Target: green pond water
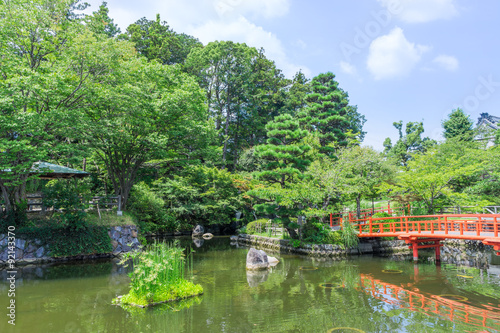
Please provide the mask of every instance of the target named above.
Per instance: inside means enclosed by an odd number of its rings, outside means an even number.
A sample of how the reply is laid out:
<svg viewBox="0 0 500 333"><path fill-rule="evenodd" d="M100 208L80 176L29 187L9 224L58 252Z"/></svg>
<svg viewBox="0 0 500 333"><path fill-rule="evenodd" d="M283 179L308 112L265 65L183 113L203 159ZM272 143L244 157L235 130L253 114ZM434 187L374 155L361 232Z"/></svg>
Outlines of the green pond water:
<svg viewBox="0 0 500 333"><path fill-rule="evenodd" d="M322 260L300 256L275 254L281 262L267 273L248 273L244 267L248 248L231 246L229 238L221 237L206 241L199 249L189 240L183 240L183 245L191 245L196 251L193 258L193 281L202 285L205 291L202 296L173 304L163 305L151 309L123 308L110 304L113 298L128 291L128 270L113 260L85 263L26 267L18 272L16 290L16 326L7 324L8 289L7 272L0 271L2 278L0 285L0 332L255 332L500 332L500 260L492 255L488 265L481 269L442 263L440 267L425 260L425 253L421 253L422 263L416 265L410 260L393 257L356 256L341 260Z"/></svg>

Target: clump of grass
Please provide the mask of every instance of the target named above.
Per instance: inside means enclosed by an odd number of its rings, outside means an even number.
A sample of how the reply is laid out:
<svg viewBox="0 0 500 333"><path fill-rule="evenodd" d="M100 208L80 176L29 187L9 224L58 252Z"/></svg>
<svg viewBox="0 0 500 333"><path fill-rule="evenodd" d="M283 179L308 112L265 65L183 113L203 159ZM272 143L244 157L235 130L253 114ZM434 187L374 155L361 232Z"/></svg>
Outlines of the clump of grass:
<svg viewBox="0 0 500 333"><path fill-rule="evenodd" d="M172 301L202 294L203 288L185 279L185 275L192 275L192 263L190 253L188 255L186 260L183 249L177 246L179 244L168 245L164 243L153 243L147 251L129 253L123 258L122 263L131 259L133 263L134 269L130 274L131 280L129 293L123 296L119 301L121 304L147 306L151 304Z"/></svg>
<svg viewBox="0 0 500 333"><path fill-rule="evenodd" d="M94 225L109 227L113 226L117 226L136 225L135 218L130 214L124 211L122 216L117 215L116 211L101 211L101 218L96 211L92 211L87 213L87 219L89 224Z"/></svg>

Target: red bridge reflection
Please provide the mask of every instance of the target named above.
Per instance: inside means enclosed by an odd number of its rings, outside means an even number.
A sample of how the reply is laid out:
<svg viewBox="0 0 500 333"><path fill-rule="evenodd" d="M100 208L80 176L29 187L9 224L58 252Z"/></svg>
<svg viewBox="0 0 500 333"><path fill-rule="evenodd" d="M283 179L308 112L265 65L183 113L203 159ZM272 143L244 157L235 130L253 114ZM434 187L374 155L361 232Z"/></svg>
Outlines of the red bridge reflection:
<svg viewBox="0 0 500 333"><path fill-rule="evenodd" d="M496 332L500 331L500 308L492 304L488 305L483 305L484 308L480 308L467 304L467 298L456 295L425 295L419 292L417 288L410 290L413 286L403 287L384 282L369 275L365 274L360 274L360 290L365 293L388 304L430 315L434 314L440 317L448 319L454 322L460 322L486 329L492 330Z"/></svg>

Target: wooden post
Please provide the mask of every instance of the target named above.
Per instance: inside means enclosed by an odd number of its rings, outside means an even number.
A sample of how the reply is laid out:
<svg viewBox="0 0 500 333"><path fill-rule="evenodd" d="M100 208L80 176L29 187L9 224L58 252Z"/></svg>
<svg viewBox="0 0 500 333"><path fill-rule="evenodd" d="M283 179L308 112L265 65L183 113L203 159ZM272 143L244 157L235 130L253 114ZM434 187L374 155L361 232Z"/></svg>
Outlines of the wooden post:
<svg viewBox="0 0 500 333"><path fill-rule="evenodd" d="M412 242L413 254L413 259L414 261L418 261L418 247L416 242Z"/></svg>
<svg viewBox="0 0 500 333"><path fill-rule="evenodd" d="M330 215L330 227L333 227L333 217L331 212Z"/></svg>
<svg viewBox="0 0 500 333"><path fill-rule="evenodd" d="M369 231L371 235L373 231L372 228L372 218L370 215L369 220Z"/></svg>
<svg viewBox="0 0 500 333"><path fill-rule="evenodd" d="M440 241L435 241L435 246L436 244L435 248L436 262L440 261Z"/></svg>

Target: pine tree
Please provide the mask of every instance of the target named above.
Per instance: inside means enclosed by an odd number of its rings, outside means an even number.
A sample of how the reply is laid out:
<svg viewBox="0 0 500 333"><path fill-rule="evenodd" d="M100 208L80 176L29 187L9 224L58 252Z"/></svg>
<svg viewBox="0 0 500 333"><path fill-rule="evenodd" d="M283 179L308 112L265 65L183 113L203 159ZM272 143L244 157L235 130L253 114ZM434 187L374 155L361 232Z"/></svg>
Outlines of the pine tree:
<svg viewBox="0 0 500 333"><path fill-rule="evenodd" d="M311 82L311 92L305 96L307 107L297 114L302 127L318 135L321 148L321 152L329 156L334 156L335 150L333 144L341 146L347 145L347 138L346 133L350 126L347 119L348 107L348 95L342 89L338 88L338 82L334 80L335 76L332 72L328 72L314 77Z"/></svg>
<svg viewBox="0 0 500 333"><path fill-rule="evenodd" d="M462 140L467 141L471 141L474 137L472 126L473 128L473 123L469 116L464 113L460 108L454 110L448 115L448 119L442 123L444 129L443 136L447 139L458 137Z"/></svg>
<svg viewBox="0 0 500 333"><path fill-rule="evenodd" d="M267 162L264 167L264 171L254 173L254 177L267 183L267 187L254 190L249 192L249 194L264 201L264 203L253 206L257 211L267 215L276 214L281 220L292 238L296 238L297 236L294 230L294 226L290 225L290 217L296 216L300 210L298 206L290 205L290 203L284 204L291 195L291 188L294 182L302 178L303 174L307 167L311 162L305 155L311 149L309 145L301 143L301 140L308 135L308 131L300 129L299 122L290 115L284 114L277 117L266 125L268 139L267 144L256 146L255 151L256 156Z"/></svg>

